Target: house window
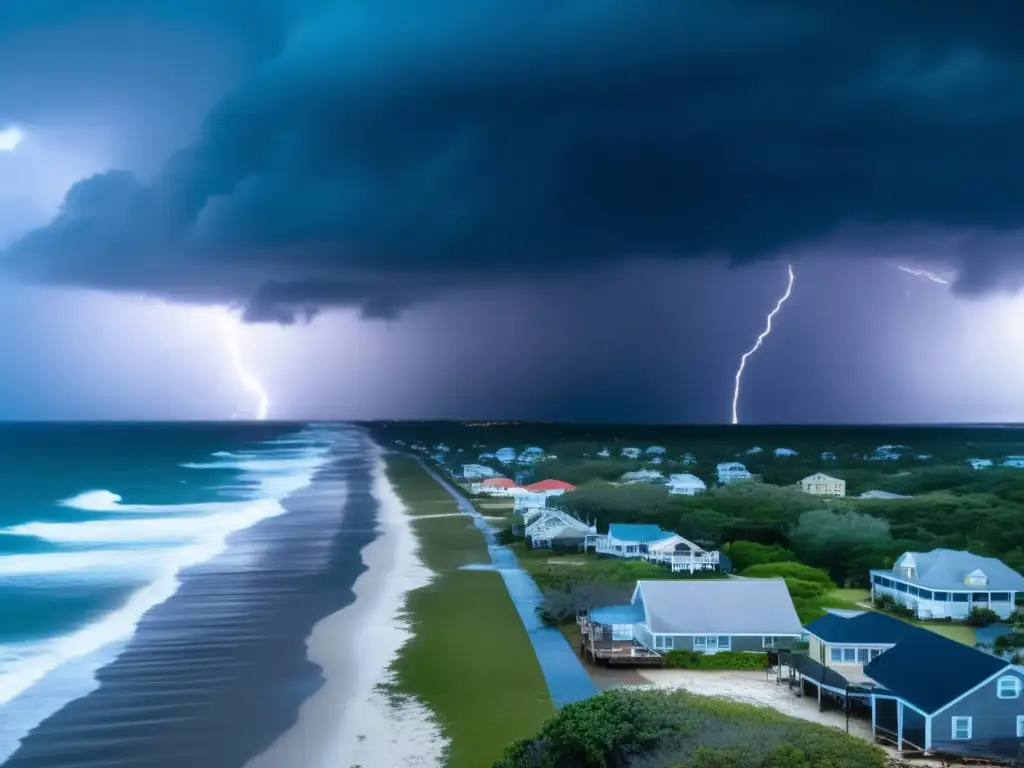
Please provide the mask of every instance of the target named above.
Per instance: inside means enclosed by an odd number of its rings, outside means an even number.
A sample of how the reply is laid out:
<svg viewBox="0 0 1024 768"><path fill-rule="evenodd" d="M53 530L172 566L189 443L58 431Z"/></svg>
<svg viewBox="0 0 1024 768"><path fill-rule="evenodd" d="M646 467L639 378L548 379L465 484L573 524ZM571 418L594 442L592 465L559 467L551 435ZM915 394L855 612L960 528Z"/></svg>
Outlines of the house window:
<svg viewBox="0 0 1024 768"><path fill-rule="evenodd" d="M993 592L995 593L991 593L991 602L1010 602L1010 593L1004 592L997 593Z"/></svg>
<svg viewBox="0 0 1024 768"><path fill-rule="evenodd" d="M955 740L967 740L971 739L972 731L972 717L957 717L955 716L951 718L951 724L952 738Z"/></svg>
<svg viewBox="0 0 1024 768"><path fill-rule="evenodd" d="M694 636L694 648L698 650L714 651L719 650L730 650L731 646L731 640L730 636Z"/></svg>
<svg viewBox="0 0 1024 768"><path fill-rule="evenodd" d="M762 636L762 648L774 648L776 645L776 638L773 636Z"/></svg>
<svg viewBox="0 0 1024 768"><path fill-rule="evenodd" d="M894 586L897 591L906 593L909 587L905 583L899 582L895 582Z"/></svg>
<svg viewBox="0 0 1024 768"><path fill-rule="evenodd" d="M857 650L857 659L859 663L867 663L869 660L869 652L867 648L862 648Z"/></svg>
<svg viewBox="0 0 1024 768"><path fill-rule="evenodd" d="M1015 676L1006 676L998 679L997 684L997 696L1001 699L1011 699L1019 697L1021 687L1019 678Z"/></svg>
<svg viewBox="0 0 1024 768"><path fill-rule="evenodd" d="M666 650L672 650L674 647L674 636L664 636L663 639L663 648Z"/></svg>
<svg viewBox="0 0 1024 768"><path fill-rule="evenodd" d="M857 658L857 649L853 648L844 648L843 651L843 659L842 659L844 663L852 663L856 662Z"/></svg>
<svg viewBox="0 0 1024 768"><path fill-rule="evenodd" d="M929 590L923 589L919 589L918 592L920 598L929 600L933 599L933 592Z"/></svg>
<svg viewBox="0 0 1024 768"><path fill-rule="evenodd" d="M1016 719L1016 732L1017 738L1024 738L1024 715L1018 715Z"/></svg>
<svg viewBox="0 0 1024 768"><path fill-rule="evenodd" d="M967 593L963 592L952 592L951 595L952 602L964 603L968 602L969 597Z"/></svg>
<svg viewBox="0 0 1024 768"><path fill-rule="evenodd" d="M945 592L933 592L933 599L937 601L949 601L949 593Z"/></svg>
<svg viewBox="0 0 1024 768"><path fill-rule="evenodd" d="M831 662L838 663L842 662L842 648L831 647L830 650L830 658Z"/></svg>
<svg viewBox="0 0 1024 768"><path fill-rule="evenodd" d="M870 659L874 659L878 657L881 653L881 649L871 649L870 652Z"/></svg>

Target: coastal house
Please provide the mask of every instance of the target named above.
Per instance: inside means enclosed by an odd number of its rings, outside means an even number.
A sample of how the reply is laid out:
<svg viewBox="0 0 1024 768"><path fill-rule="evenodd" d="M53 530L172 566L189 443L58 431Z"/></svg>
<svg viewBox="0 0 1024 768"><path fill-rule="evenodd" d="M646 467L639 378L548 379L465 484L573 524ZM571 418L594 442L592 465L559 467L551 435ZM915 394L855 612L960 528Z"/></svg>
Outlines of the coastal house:
<svg viewBox="0 0 1024 768"><path fill-rule="evenodd" d="M531 547L536 549L577 550L583 546L586 536L596 533L596 527L584 523L564 511L551 508L536 511L525 526L524 534Z"/></svg>
<svg viewBox="0 0 1024 768"><path fill-rule="evenodd" d="M821 459L824 461L834 461L838 458L834 452L826 451L821 454Z"/></svg>
<svg viewBox="0 0 1024 768"><path fill-rule="evenodd" d="M725 462L717 464L716 471L717 480L721 484L725 484L739 480L751 479L752 475L741 462Z"/></svg>
<svg viewBox="0 0 1024 768"><path fill-rule="evenodd" d="M701 479L694 475L689 473L671 474L666 481L666 485L670 494L677 495L694 495L702 493L706 490L706 485Z"/></svg>
<svg viewBox="0 0 1024 768"><path fill-rule="evenodd" d="M640 457L641 453L640 449L636 447L627 447L622 449L621 454L622 457L633 459L637 459Z"/></svg>
<svg viewBox="0 0 1024 768"><path fill-rule="evenodd" d="M515 449L511 447L504 447L495 452L494 457L503 464L509 464L514 462L518 455Z"/></svg>
<svg viewBox="0 0 1024 768"><path fill-rule="evenodd" d="M500 473L490 467L479 464L468 464L462 466L462 477L467 480L482 479L492 477L499 477Z"/></svg>
<svg viewBox="0 0 1024 768"><path fill-rule="evenodd" d="M660 471L647 469L625 472L620 478L620 482L627 484L643 483L660 482L664 480L664 476Z"/></svg>
<svg viewBox="0 0 1024 768"><path fill-rule="evenodd" d="M517 463L522 464L531 464L539 462L545 458L545 453L543 449L538 447L527 447L517 458Z"/></svg>
<svg viewBox="0 0 1024 768"><path fill-rule="evenodd" d="M612 455L607 447L603 447L597 454L597 456L603 458L607 458Z"/></svg>
<svg viewBox="0 0 1024 768"><path fill-rule="evenodd" d="M597 554L632 559L641 559L666 565L674 572L706 570L715 570L719 568L721 554L717 551L708 551L679 535L652 524L627 524L611 523L606 534L590 534L584 543L584 551L592 549Z"/></svg>
<svg viewBox="0 0 1024 768"><path fill-rule="evenodd" d="M797 451L792 449L783 447L779 447L774 450L774 455L777 457L786 457L798 455Z"/></svg>
<svg viewBox="0 0 1024 768"><path fill-rule="evenodd" d="M638 581L629 604L590 610L580 620L585 645L590 643L594 659L614 655L615 642L625 649L639 648L642 656L659 656L666 651L687 650L709 654L724 651L757 652L790 646L801 638L803 630L783 579L724 579L720 580L668 580ZM606 647L612 654L601 654Z"/></svg>
<svg viewBox="0 0 1024 768"><path fill-rule="evenodd" d="M1009 468L1024 468L1024 456L1008 456L1001 462L1001 466Z"/></svg>
<svg viewBox="0 0 1024 768"><path fill-rule="evenodd" d="M872 455L868 457L869 460L888 461L899 460L905 451L911 447L904 445L883 445L877 447Z"/></svg>
<svg viewBox="0 0 1024 768"><path fill-rule="evenodd" d="M832 477L820 472L814 474L804 478L800 482L800 487L806 493L819 496L826 496L843 497L846 493L846 481L838 478Z"/></svg>
<svg viewBox="0 0 1024 768"><path fill-rule="evenodd" d="M470 493L481 494L498 497L505 497L512 496L519 488L515 481L508 478L500 477L489 477L470 484Z"/></svg>
<svg viewBox="0 0 1024 768"><path fill-rule="evenodd" d="M860 494L859 499L895 500L906 499L912 498L910 496L893 493L881 490L870 490Z"/></svg>
<svg viewBox="0 0 1024 768"><path fill-rule="evenodd" d="M697 457L692 453L687 452L682 455L681 459L681 463L685 466L691 466L697 464Z"/></svg>
<svg viewBox="0 0 1024 768"><path fill-rule="evenodd" d="M993 466L993 460L982 458L971 458L966 461L972 468L976 470L992 468Z"/></svg>
<svg viewBox="0 0 1024 768"><path fill-rule="evenodd" d="M906 552L897 559L891 570L870 570L872 602L883 594L912 609L919 618L941 618L966 619L972 607L983 607L993 610L1002 618L1008 618L1015 607L1017 593L1024 592L1024 577L997 559L975 555L969 552L944 549L936 549L926 553Z"/></svg>
<svg viewBox="0 0 1024 768"><path fill-rule="evenodd" d="M754 446L748 449L744 452L749 455L759 454L763 452L763 448L759 446Z"/></svg>
<svg viewBox="0 0 1024 768"><path fill-rule="evenodd" d="M1016 757L1020 739L1024 737L1024 677L1018 668L998 657L947 638L929 630L880 613L866 612L852 615L829 614L808 624L809 655L787 659L800 681L816 687L820 703L824 693L848 705L853 701L869 709L873 736L902 750L962 756Z"/></svg>
<svg viewBox="0 0 1024 768"><path fill-rule="evenodd" d="M548 499L576 489L574 485L555 479L548 479L524 486L516 495L514 501L514 512L522 514L531 509L547 507Z"/></svg>
<svg viewBox="0 0 1024 768"><path fill-rule="evenodd" d="M658 457L666 455L666 448L660 446L654 445L647 448L644 452L646 456L656 456Z"/></svg>

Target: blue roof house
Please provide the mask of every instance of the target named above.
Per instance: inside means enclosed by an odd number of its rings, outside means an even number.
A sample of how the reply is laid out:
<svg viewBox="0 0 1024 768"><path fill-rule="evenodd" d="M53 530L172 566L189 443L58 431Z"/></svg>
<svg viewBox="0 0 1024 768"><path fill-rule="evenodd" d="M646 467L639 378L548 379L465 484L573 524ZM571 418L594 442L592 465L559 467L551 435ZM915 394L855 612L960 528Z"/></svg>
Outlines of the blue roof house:
<svg viewBox="0 0 1024 768"><path fill-rule="evenodd" d="M587 536L584 545L585 552L592 548L599 555L636 559L642 559L668 565L673 572L718 569L719 555L717 551L706 551L694 543L675 533L663 530L655 524L629 524L611 523L606 534L595 534Z"/></svg>
<svg viewBox="0 0 1024 768"><path fill-rule="evenodd" d="M618 654L634 657L656 657L669 650L691 650L707 653L723 651L746 651L757 652L789 646L800 639L803 630L783 579L752 579L712 580L643 580L637 582L630 604L590 610L580 622L585 638L585 649L595 658L613 658Z"/></svg>
<svg viewBox="0 0 1024 768"><path fill-rule="evenodd" d="M820 703L823 691L835 698L858 700L871 709L872 735L905 750L991 758L1015 756L1024 731L1024 675L1017 667L993 655L884 614L869 611L856 614L829 614L806 625L809 642L808 657L793 657L792 667L800 680L816 686Z"/></svg>
<svg viewBox="0 0 1024 768"><path fill-rule="evenodd" d="M873 602L879 595L886 595L913 609L919 618L942 618L965 619L972 607L984 607L993 610L1002 618L1008 618L1015 607L1017 594L1024 591L1024 577L997 559L978 556L965 551L936 549L926 553L906 552L898 558L891 570L871 570L870 575Z"/></svg>

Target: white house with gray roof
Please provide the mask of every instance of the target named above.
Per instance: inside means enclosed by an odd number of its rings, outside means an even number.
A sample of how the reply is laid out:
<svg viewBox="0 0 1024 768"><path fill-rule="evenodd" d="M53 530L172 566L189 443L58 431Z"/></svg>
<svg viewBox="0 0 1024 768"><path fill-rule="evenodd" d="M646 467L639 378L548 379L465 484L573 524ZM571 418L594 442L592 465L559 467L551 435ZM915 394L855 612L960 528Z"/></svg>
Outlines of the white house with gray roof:
<svg viewBox="0 0 1024 768"><path fill-rule="evenodd" d="M637 581L629 606L615 606L589 611L590 623L610 626L612 640L633 641L659 654L670 650L693 650L709 653L724 651L763 651L791 645L801 637L803 629L783 579L725 579L721 580L667 580Z"/></svg>
<svg viewBox="0 0 1024 768"><path fill-rule="evenodd" d="M679 495L695 495L706 491L706 484L698 477L689 473L670 474L666 481L666 486L670 494Z"/></svg>
<svg viewBox="0 0 1024 768"><path fill-rule="evenodd" d="M990 608L1005 620L1015 608L1017 593L1024 592L1024 577L997 559L975 555L969 552L944 549L936 549L926 553L906 552L898 558L891 570L870 570L872 601L881 595L886 595L911 608L919 618L941 618L966 619L972 607Z"/></svg>
<svg viewBox="0 0 1024 768"><path fill-rule="evenodd" d="M720 484L725 484L739 480L750 479L752 476L743 463L737 462L725 462L717 464L716 470L716 476Z"/></svg>

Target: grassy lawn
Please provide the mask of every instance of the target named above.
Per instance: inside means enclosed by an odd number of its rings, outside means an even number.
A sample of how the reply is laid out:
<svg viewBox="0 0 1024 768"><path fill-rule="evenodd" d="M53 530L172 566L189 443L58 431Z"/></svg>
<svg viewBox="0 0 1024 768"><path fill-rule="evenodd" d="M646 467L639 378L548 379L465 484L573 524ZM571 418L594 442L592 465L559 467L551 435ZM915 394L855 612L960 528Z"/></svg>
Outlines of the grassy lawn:
<svg viewBox="0 0 1024 768"><path fill-rule="evenodd" d="M480 768L496 761L510 742L533 734L555 711L528 637L501 578L497 572L459 570L459 565L490 562L484 537L467 516L412 521L421 543L421 559L438 575L431 584L408 595L407 608L415 636L402 650L393 666L396 691L413 694L436 714L446 736L452 741L445 768ZM440 514L457 510L450 496L413 461L404 457L388 457L389 476L402 500L417 514Z"/></svg>
<svg viewBox="0 0 1024 768"><path fill-rule="evenodd" d="M857 603L868 603L870 598L870 590L860 589L835 589L823 598L821 605L826 608L841 608L859 610L865 610L864 606ZM964 624L930 621L912 621L910 622L956 641L973 647L976 643L975 629Z"/></svg>

